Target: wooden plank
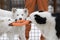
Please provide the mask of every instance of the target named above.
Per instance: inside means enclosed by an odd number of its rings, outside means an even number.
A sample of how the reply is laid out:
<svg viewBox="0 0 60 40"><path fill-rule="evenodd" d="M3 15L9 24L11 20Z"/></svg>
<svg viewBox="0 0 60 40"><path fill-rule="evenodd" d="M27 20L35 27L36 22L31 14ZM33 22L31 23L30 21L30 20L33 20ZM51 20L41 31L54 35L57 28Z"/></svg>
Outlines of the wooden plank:
<svg viewBox="0 0 60 40"><path fill-rule="evenodd" d="M0 1L0 9L1 7L1 0Z"/></svg>
<svg viewBox="0 0 60 40"><path fill-rule="evenodd" d="M4 0L0 0L0 7L3 8L4 8Z"/></svg>
<svg viewBox="0 0 60 40"><path fill-rule="evenodd" d="M56 11L57 5L56 7L57 3L57 0L53 0L54 4L54 12L56 12Z"/></svg>

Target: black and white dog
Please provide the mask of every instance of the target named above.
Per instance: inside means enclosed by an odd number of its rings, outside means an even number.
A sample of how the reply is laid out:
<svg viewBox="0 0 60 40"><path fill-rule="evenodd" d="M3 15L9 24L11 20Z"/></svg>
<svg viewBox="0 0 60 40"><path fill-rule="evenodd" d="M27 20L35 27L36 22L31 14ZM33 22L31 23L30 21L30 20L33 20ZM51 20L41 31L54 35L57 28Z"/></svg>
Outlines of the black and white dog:
<svg viewBox="0 0 60 40"><path fill-rule="evenodd" d="M32 23L33 23L40 29L42 34L44 34L44 36L46 39L44 40L60 40L60 14L59 13L55 14L52 14L48 12L41 12L37 11L32 13L30 14L32 15L30 15L28 20L32 21Z"/></svg>

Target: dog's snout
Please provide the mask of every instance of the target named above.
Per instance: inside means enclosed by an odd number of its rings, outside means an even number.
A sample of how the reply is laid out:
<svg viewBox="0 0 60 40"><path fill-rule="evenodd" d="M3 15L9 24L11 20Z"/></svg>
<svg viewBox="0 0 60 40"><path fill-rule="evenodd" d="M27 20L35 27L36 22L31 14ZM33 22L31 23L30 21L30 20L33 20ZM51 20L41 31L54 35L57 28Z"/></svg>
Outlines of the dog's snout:
<svg viewBox="0 0 60 40"><path fill-rule="evenodd" d="M13 23L9 24L9 26L14 26L11 24Z"/></svg>
<svg viewBox="0 0 60 40"><path fill-rule="evenodd" d="M19 18L19 20L22 20L22 18Z"/></svg>
<svg viewBox="0 0 60 40"><path fill-rule="evenodd" d="M29 23L32 23L32 21L29 21Z"/></svg>
<svg viewBox="0 0 60 40"><path fill-rule="evenodd" d="M17 19L14 20L17 21Z"/></svg>

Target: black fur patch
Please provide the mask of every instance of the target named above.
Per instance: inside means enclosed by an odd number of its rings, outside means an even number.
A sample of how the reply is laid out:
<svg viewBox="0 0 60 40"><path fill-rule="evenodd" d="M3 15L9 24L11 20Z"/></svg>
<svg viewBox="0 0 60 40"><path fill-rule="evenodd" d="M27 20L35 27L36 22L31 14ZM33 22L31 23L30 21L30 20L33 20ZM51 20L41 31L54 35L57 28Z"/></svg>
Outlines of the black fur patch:
<svg viewBox="0 0 60 40"><path fill-rule="evenodd" d="M35 20L38 24L45 24L46 22L46 18L43 18L36 14L35 16L34 14Z"/></svg>
<svg viewBox="0 0 60 40"><path fill-rule="evenodd" d="M55 20L56 22L56 27L55 25L56 33L57 37L60 38L60 13L55 13L51 15L57 18Z"/></svg>

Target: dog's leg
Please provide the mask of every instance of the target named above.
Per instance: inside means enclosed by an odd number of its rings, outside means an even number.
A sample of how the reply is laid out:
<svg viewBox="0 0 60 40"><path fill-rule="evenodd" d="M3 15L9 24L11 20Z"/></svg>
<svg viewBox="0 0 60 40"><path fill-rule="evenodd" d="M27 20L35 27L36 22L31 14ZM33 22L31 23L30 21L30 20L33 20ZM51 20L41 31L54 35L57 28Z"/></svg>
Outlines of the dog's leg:
<svg viewBox="0 0 60 40"><path fill-rule="evenodd" d="M14 34L11 33L7 33L7 38L8 36L9 40L14 40Z"/></svg>
<svg viewBox="0 0 60 40"><path fill-rule="evenodd" d="M19 36L20 40L26 40L25 33L25 27L21 28L24 30L21 30Z"/></svg>
<svg viewBox="0 0 60 40"><path fill-rule="evenodd" d="M23 32L19 37L20 40L26 40L25 33Z"/></svg>
<svg viewBox="0 0 60 40"><path fill-rule="evenodd" d="M40 40L45 40L45 37L41 34Z"/></svg>

